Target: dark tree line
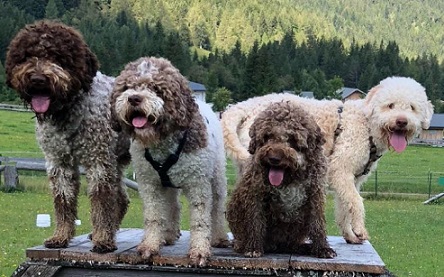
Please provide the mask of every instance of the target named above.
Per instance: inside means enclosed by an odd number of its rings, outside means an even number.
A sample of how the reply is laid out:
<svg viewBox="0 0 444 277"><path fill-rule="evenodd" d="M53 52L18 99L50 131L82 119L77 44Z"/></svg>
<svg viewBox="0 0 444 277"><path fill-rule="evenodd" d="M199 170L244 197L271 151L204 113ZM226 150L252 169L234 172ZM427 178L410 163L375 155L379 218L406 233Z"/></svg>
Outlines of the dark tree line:
<svg viewBox="0 0 444 277"><path fill-rule="evenodd" d="M32 1L37 7L32 8L22 4L29 1L12 0L0 2L0 89L0 101L15 101L17 97L4 85L4 62L7 45L16 32L27 23L43 18L56 18L80 30L88 43L100 60L102 73L117 76L125 64L142 56L161 56L169 59L190 80L204 84L208 90L208 100L215 102L217 109L222 109L229 102L241 101L254 96L287 90L298 92L305 91L313 91L317 99L338 97L334 92L343 86L354 87L366 91L384 78L393 75L409 76L417 80L426 87L429 98L433 100L437 111L441 110L440 99L444 98L443 67L435 55L423 54L413 58L402 57L398 44L394 41L387 41L359 43L353 40L348 46L339 38L328 38L316 36L312 30L305 30L306 39L298 43L296 37L301 35L292 30L283 33L282 38L265 43L260 39L254 40L252 47L245 51L241 40L237 40L232 48L225 50L216 48L210 52L193 45L192 30L185 28L175 30L167 27L160 21L140 23L132 14L123 8L116 13L110 11L110 1L104 0L90 1L46 0ZM207 43L202 39L201 44Z"/></svg>

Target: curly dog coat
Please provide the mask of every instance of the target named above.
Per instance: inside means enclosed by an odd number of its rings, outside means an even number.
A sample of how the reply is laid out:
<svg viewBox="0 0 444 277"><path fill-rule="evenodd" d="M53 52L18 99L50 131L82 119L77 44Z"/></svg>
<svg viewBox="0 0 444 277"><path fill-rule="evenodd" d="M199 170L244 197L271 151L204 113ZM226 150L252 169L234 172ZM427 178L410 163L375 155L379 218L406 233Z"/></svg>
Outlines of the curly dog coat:
<svg viewBox="0 0 444 277"><path fill-rule="evenodd" d="M145 235L137 250L146 260L158 254L162 244L173 244L180 235L180 220L179 187L183 192L189 201L190 217L190 232L191 236L189 252L190 262L195 265L204 266L211 253L211 246L227 247L229 243L224 227L224 218L226 193L225 160L222 132L219 120L209 106L202 102L194 100L186 78L167 60L162 58L144 57L128 64L116 79L112 100L113 115L116 120L115 128L131 135L133 139L131 145L130 151L140 187L140 192L144 205Z"/></svg>
<svg viewBox="0 0 444 277"><path fill-rule="evenodd" d="M327 162L322 147L325 141L318 126L312 117L301 108L287 102L279 102L272 104L255 118L249 132L251 139L248 151L253 155L246 161L243 173L238 182L227 208L227 218L234 237L234 249L248 257L258 257L267 252L284 252L308 254L323 258L331 258L337 255L329 246L326 237L326 228L324 211ZM307 239L312 240L311 244L306 243Z"/></svg>
<svg viewBox="0 0 444 277"><path fill-rule="evenodd" d="M269 103L286 100L299 104L314 116L322 131L326 140L324 147L324 152L328 157L328 184L335 190L336 206L335 212L336 220L346 241L350 243L361 243L369 237L364 223L364 208L363 201L359 193L360 187L367 179L370 173L376 168L378 159L391 148L398 152L402 152L410 141L423 129L428 129L433 111L433 107L428 99L424 88L413 79L404 77L388 77L370 90L365 99L342 102L337 100L319 100L303 98L289 94L272 94L247 100L233 106L223 113L221 122L223 127L225 146L229 156L237 163L240 169L249 156L247 149L249 141L248 130L257 115L266 108Z"/></svg>
<svg viewBox="0 0 444 277"><path fill-rule="evenodd" d="M45 241L45 246L49 248L67 247L75 232L74 222L77 217L77 198L80 186L79 164L85 168L88 185L88 194L91 201L91 218L93 229L91 236L94 252L108 252L116 250L115 235L126 212L129 201L121 179L124 166L129 163L129 138L118 137L111 127L110 96L114 79L101 74L98 70L98 62L78 31L60 23L48 21L40 21L22 28L9 45L6 60L6 83L17 92L26 105L30 105L36 116L36 136L39 144L45 155L47 171L54 198L56 228L53 236Z"/></svg>

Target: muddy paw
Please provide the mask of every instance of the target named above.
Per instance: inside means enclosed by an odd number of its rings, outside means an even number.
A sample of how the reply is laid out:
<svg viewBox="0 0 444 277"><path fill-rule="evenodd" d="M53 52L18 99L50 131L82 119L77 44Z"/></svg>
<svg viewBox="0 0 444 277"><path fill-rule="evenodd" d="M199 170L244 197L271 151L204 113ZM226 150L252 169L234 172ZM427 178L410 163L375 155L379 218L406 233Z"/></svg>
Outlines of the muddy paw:
<svg viewBox="0 0 444 277"><path fill-rule="evenodd" d="M195 266L202 267L206 266L208 259L209 258L211 254L209 249L207 250L202 251L198 249L191 249L189 252L190 263Z"/></svg>
<svg viewBox="0 0 444 277"><path fill-rule="evenodd" d="M345 234L347 235L344 235L344 238L347 243L352 244L361 244L365 241L361 239L360 238L353 234L354 235L349 234Z"/></svg>
<svg viewBox="0 0 444 277"><path fill-rule="evenodd" d="M257 258L262 256L264 254L260 251L252 251L250 252L245 252L244 255L245 257L252 258Z"/></svg>
<svg viewBox="0 0 444 277"><path fill-rule="evenodd" d="M314 255L319 258L333 258L337 256L336 252L331 248L330 247L326 247L324 248L318 249Z"/></svg>
<svg viewBox="0 0 444 277"><path fill-rule="evenodd" d="M141 256L144 259L150 260L154 256L158 255L159 251L159 248L156 248L156 249L143 244L141 244L137 247L137 251Z"/></svg>
<svg viewBox="0 0 444 277"><path fill-rule="evenodd" d="M45 247L50 248L64 248L68 247L69 243L69 239L67 238L57 237L53 237L44 241L44 243Z"/></svg>
<svg viewBox="0 0 444 277"><path fill-rule="evenodd" d="M93 252L101 254L113 252L118 249L117 248L115 245L107 245L97 244L96 246L95 244L91 250L91 252Z"/></svg>
<svg viewBox="0 0 444 277"><path fill-rule="evenodd" d="M364 241L369 239L369 237L368 232L364 229L360 230L353 230L354 233L357 238L363 242Z"/></svg>
<svg viewBox="0 0 444 277"><path fill-rule="evenodd" d="M221 239L213 240L211 244L212 247L221 248L226 248L231 246L231 242L226 238L219 238Z"/></svg>

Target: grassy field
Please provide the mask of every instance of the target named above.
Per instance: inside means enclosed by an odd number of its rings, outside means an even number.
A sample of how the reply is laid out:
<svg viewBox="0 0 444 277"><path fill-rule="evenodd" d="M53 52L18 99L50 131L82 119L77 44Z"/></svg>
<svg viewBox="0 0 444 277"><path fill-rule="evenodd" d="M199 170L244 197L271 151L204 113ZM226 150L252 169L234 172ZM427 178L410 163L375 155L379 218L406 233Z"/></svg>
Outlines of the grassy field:
<svg viewBox="0 0 444 277"><path fill-rule="evenodd" d="M420 201L412 199L380 199L365 202L367 214L367 227L371 236L370 241L379 254L389 270L397 276L441 276L444 271L444 267L442 251L444 244L441 231L444 230L444 221L441 216L444 212L444 204L424 205ZM44 239L51 235L54 227L54 219L50 228L39 228L35 226L36 215L40 213L49 213L53 219L52 202L50 194L44 193L0 193L0 200L2 211L2 218L0 222L0 276L10 276L16 267L25 260L25 249L42 243ZM142 204L137 195L132 194L132 201L128 212L121 227L142 228L143 224L142 213ZM83 224L77 228L77 234L89 233L91 227L89 219L89 201L84 194L80 197L79 208L79 218ZM333 216L333 200L328 197L326 214L329 235L339 235ZM186 201L183 201L183 210L182 229L188 229L188 215Z"/></svg>
<svg viewBox="0 0 444 277"><path fill-rule="evenodd" d="M444 230L444 206L443 201L430 205L423 205L422 201L426 199L426 194L415 198L393 197L369 197L365 202L367 227L371 236L371 242L389 269L398 276L441 276L444 271L443 255L444 241L440 232ZM41 244L43 240L52 234L53 228L35 228L35 218L38 213L46 213L53 214L52 201L44 173L20 172L20 182L24 192L8 193L0 192L0 205L2 209L0 225L0 276L9 276L17 266L25 259L24 250L29 247ZM381 158L378 169L378 192L428 193L429 173L432 172L432 194L444 191L444 187L437 186L437 178L444 175L442 168L444 157L442 148L411 146L402 154L390 153ZM43 157L35 140L33 114L0 111L0 155L19 157ZM142 204L136 193L130 190L132 203L121 227L142 228ZM81 234L90 232L89 211L89 204L83 187L79 205L79 218L83 221L76 233ZM333 216L333 201L329 196L326 211L329 235L339 235ZM188 229L188 216L186 202L184 202L182 229ZM227 173L231 190L235 177L234 170L229 163ZM372 192L375 188L373 175L362 190Z"/></svg>

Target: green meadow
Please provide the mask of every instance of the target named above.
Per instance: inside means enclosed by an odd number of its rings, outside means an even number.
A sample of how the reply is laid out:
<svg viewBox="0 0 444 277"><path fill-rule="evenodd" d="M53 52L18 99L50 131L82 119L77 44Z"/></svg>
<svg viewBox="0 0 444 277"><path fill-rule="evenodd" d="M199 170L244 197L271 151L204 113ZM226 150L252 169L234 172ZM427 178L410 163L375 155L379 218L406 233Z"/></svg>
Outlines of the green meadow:
<svg viewBox="0 0 444 277"><path fill-rule="evenodd" d="M419 146L409 146L403 154L389 153L382 158L378 166L377 185L378 194L375 198L375 173L364 186L363 190L371 194L365 194L366 220L367 228L371 237L370 241L390 271L397 276L442 276L444 269L442 250L444 245L441 232L444 231L444 201L440 200L430 205L423 205L422 202L428 198L428 190L430 184L432 194L444 191L444 187L438 185L437 179L443 174L444 157L442 148ZM53 216L52 200L44 173L20 172L20 191L9 193L0 192L0 206L2 210L0 224L0 276L10 276L16 267L25 260L25 248L42 244L43 240L52 234L54 226L54 219L50 228L39 228L35 226L36 215L40 213L49 213ZM18 157L43 157L35 139L33 113L0 111L0 155ZM130 208L122 224L123 228L143 228L142 212L142 204L136 191L128 190L131 198ZM79 219L83 222L77 229L77 234L88 233L91 229L89 218L89 203L84 183L79 202ZM333 200L330 194L327 198L326 213L329 235L340 235L334 221ZM181 229L189 228L187 202L182 198L183 206ZM232 165L228 162L227 171L230 192L235 181L235 171Z"/></svg>

